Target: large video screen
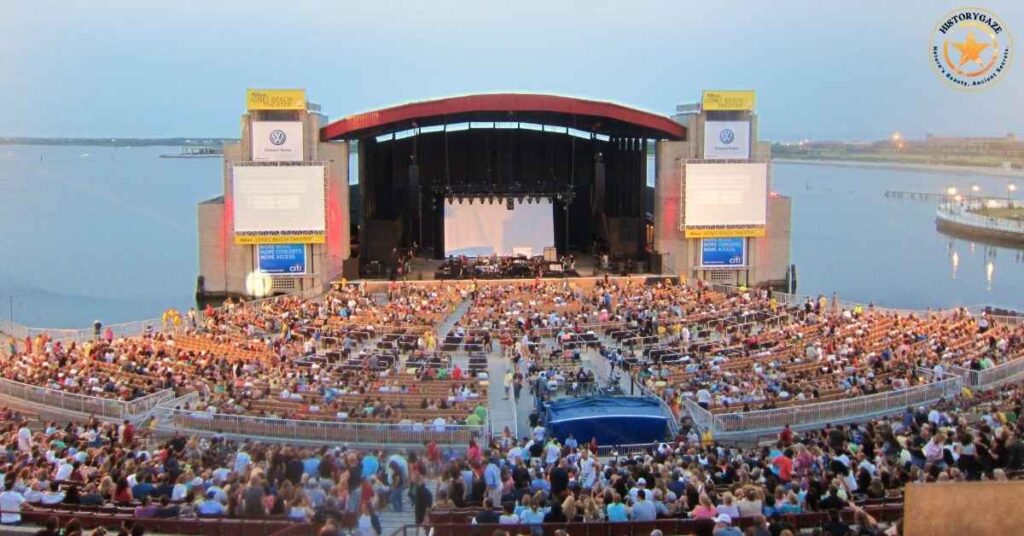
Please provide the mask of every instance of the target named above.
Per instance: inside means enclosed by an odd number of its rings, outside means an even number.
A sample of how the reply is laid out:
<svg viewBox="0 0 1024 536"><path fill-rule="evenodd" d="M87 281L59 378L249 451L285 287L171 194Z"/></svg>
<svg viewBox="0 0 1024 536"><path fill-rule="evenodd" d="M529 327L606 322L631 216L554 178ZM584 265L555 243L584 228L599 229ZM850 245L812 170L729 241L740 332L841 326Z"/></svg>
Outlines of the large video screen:
<svg viewBox="0 0 1024 536"><path fill-rule="evenodd" d="M325 227L324 167L320 165L305 166L233 166L234 228L236 233L260 233L306 235L323 235Z"/></svg>
<svg viewBox="0 0 1024 536"><path fill-rule="evenodd" d="M693 163L685 165L685 226L745 225L752 226L762 226L766 224L767 208L767 163Z"/></svg>
<svg viewBox="0 0 1024 536"><path fill-rule="evenodd" d="M542 256L544 248L554 246L553 207L550 200L542 200L531 203L515 203L513 209L509 210L505 203L485 204L477 200L471 205L466 201L460 203L449 200L444 207L445 256L458 256L463 255L472 257L487 256L494 254L505 256L524 254L528 256Z"/></svg>

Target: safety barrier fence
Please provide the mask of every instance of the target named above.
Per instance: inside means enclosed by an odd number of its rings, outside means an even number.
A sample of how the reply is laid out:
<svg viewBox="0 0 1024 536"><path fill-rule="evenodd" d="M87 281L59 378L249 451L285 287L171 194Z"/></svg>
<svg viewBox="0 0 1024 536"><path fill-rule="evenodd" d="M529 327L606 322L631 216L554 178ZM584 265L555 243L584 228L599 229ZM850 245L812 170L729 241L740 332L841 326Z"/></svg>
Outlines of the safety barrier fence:
<svg viewBox="0 0 1024 536"><path fill-rule="evenodd" d="M983 208L980 203L969 204L955 203L939 205L936 215L939 219L958 224L995 231L1024 234L1024 221L987 216L969 211ZM1005 208L1005 203L989 201L989 208Z"/></svg>
<svg viewBox="0 0 1024 536"><path fill-rule="evenodd" d="M157 412L160 425L188 433L216 433L262 440L274 440L320 444L352 443L421 445L426 441L432 440L442 445L464 445L471 439L483 439L490 425L441 425L414 423L355 423L320 420L298 420L214 413L198 410L185 410L160 407Z"/></svg>
<svg viewBox="0 0 1024 536"><path fill-rule="evenodd" d="M905 389L847 399L815 403L793 405L783 408L753 411L706 415L706 411L690 401L685 402L692 419L699 428L710 429L715 437L734 435L754 435L779 430L788 425L794 428L808 428L819 427L829 423L839 423L857 421L900 412L909 407L924 406L959 396L963 380L959 376Z"/></svg>
<svg viewBox="0 0 1024 536"><path fill-rule="evenodd" d="M701 430L706 430L711 429L714 433L715 422L715 418L713 414L693 400L685 399L683 403L694 425Z"/></svg>
<svg viewBox="0 0 1024 536"><path fill-rule="evenodd" d="M608 456L631 456L635 454L641 454L657 448L658 444L656 441L652 443L622 444L620 445L599 445L596 454L601 457Z"/></svg>
<svg viewBox="0 0 1024 536"><path fill-rule="evenodd" d="M161 403L173 397L173 391L169 389L160 391L132 401L124 401L76 394L39 386L30 385L6 379L0 379L0 395L5 396L29 403L44 406L50 410L104 418L110 420L137 420Z"/></svg>
<svg viewBox="0 0 1024 536"><path fill-rule="evenodd" d="M996 388L1008 382L1018 380L1024 373L1024 356L985 370L973 370L955 366L951 367L951 373L959 375L963 380L964 386L974 390L980 390Z"/></svg>

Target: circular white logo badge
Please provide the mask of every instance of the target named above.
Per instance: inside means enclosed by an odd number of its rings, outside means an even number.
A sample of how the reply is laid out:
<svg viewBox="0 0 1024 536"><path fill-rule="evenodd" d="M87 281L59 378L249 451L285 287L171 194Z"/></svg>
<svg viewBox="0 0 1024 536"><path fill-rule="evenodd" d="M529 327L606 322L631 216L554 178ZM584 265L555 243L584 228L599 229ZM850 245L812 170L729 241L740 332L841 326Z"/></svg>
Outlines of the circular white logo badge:
<svg viewBox="0 0 1024 536"><path fill-rule="evenodd" d="M1002 20L987 10L976 8L960 8L949 13L940 20L933 31L930 46L931 60L938 73L946 80L960 89L979 90L989 86L1000 79L1009 68L1012 55L1012 43L1010 35Z"/></svg>
<svg viewBox="0 0 1024 536"><path fill-rule="evenodd" d="M287 138L286 134L280 129L275 129L270 133L269 137L269 141L275 146L279 146L285 143Z"/></svg>

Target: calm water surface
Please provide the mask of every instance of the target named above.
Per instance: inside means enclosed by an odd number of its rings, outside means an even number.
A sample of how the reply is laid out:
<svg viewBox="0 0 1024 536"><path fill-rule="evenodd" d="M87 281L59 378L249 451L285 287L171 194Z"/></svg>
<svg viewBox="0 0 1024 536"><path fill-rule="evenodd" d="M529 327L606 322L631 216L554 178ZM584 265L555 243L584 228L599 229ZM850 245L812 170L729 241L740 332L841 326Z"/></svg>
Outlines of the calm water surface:
<svg viewBox="0 0 1024 536"><path fill-rule="evenodd" d="M221 193L221 159L159 159L159 153L176 152L177 148L131 148L0 146L0 318L8 317L9 297L14 296L14 320L30 326L87 327L95 318L109 323L156 317L168 305L186 309L192 302L197 272L196 202ZM985 304L1024 309L1024 265L1019 251L948 238L934 230L934 204L884 199L885 190L940 191L953 184L964 190L977 183L985 192L1006 192L1007 179L910 171L776 164L774 168L774 190L793 197L793 262L798 265L799 293L839 292L842 298L896 307L917 308Z"/></svg>

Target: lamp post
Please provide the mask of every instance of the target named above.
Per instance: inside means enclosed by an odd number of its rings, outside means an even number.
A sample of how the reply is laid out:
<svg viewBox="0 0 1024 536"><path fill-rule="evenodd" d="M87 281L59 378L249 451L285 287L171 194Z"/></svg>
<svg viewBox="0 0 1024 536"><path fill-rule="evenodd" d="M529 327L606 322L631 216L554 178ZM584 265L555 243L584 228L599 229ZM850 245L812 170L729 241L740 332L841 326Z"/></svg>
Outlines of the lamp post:
<svg viewBox="0 0 1024 536"><path fill-rule="evenodd" d="M1017 189L1015 183L1009 183L1007 186L1007 208L1013 208L1012 203L1011 196L1013 192Z"/></svg>
<svg viewBox="0 0 1024 536"><path fill-rule="evenodd" d="M957 193L957 190L955 186L950 186L946 188L947 202L949 202L953 200Z"/></svg>
<svg viewBox="0 0 1024 536"><path fill-rule="evenodd" d="M977 202L977 197L980 190L980 187L976 184L975 184L971 186L972 195L971 198L971 202L972 204L976 202Z"/></svg>

